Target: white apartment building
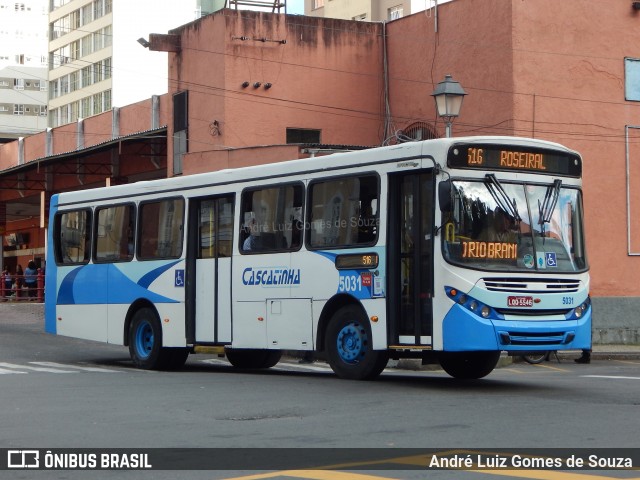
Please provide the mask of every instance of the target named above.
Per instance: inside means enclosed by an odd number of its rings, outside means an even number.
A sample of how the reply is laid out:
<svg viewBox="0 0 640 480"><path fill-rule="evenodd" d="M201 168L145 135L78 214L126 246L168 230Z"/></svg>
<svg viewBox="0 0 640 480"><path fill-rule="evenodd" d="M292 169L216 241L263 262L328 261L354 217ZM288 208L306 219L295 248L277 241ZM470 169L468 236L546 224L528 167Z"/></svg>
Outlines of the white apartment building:
<svg viewBox="0 0 640 480"><path fill-rule="evenodd" d="M134 103L168 91L168 62L166 52L151 52L138 43L139 38L148 39L149 33L164 33L208 13L206 1L198 0L49 0L49 51L48 55L49 105L49 126L53 127L73 122L118 107Z"/></svg>
<svg viewBox="0 0 640 480"><path fill-rule="evenodd" d="M8 141L40 132L47 128L47 30L48 0L0 0L0 141Z"/></svg>
<svg viewBox="0 0 640 480"><path fill-rule="evenodd" d="M304 15L311 16L351 20L379 22L390 21L412 14L424 11L426 16L437 16L437 7L452 0L304 0Z"/></svg>
<svg viewBox="0 0 640 480"><path fill-rule="evenodd" d="M362 21L388 21L403 17L412 13L412 0L304 0L304 7L305 15L310 16ZM424 0L428 4L434 0ZM424 5L418 10L425 10Z"/></svg>

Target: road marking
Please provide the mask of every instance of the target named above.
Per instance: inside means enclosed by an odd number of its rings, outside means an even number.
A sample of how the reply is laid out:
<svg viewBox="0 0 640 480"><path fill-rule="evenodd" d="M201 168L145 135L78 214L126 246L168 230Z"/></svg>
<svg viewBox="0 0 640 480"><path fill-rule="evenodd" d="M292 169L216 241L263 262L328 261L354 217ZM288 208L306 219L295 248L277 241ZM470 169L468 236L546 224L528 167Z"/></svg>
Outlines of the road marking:
<svg viewBox="0 0 640 480"><path fill-rule="evenodd" d="M12 370L0 368L0 375L9 374L26 374L27 372L16 370Z"/></svg>
<svg viewBox="0 0 640 480"><path fill-rule="evenodd" d="M89 372L112 373L121 373L121 371L104 368L94 367L88 367L68 364L64 364L53 362L28 362L31 364L39 365L47 367L70 368Z"/></svg>
<svg viewBox="0 0 640 480"><path fill-rule="evenodd" d="M25 365L21 365L6 363L0 363L0 367L8 368L23 369L41 372L56 373L79 373L78 371L64 370L53 368L40 367L36 367Z"/></svg>
<svg viewBox="0 0 640 480"><path fill-rule="evenodd" d="M550 470L469 470L477 473L481 473L485 474L496 475L543 480L624 480L617 477L612 477L578 473L573 473L561 472ZM640 480L639 478L634 479L623 479L626 480Z"/></svg>
<svg viewBox="0 0 640 480"><path fill-rule="evenodd" d="M283 476L286 477L301 478L313 480L379 480L383 479L392 480L396 480L396 477L389 477L377 476L352 472L348 472L325 470L290 470L286 471L281 471L245 476L228 478L225 480L258 480Z"/></svg>
<svg viewBox="0 0 640 480"><path fill-rule="evenodd" d="M546 364L535 364L534 367L549 369L551 370L563 372L569 372L569 370L567 369L556 367L551 366Z"/></svg>
<svg viewBox="0 0 640 480"><path fill-rule="evenodd" d="M614 379L635 380L640 380L640 377L621 376L617 376L597 375L583 375L580 377L589 378L597 378Z"/></svg>

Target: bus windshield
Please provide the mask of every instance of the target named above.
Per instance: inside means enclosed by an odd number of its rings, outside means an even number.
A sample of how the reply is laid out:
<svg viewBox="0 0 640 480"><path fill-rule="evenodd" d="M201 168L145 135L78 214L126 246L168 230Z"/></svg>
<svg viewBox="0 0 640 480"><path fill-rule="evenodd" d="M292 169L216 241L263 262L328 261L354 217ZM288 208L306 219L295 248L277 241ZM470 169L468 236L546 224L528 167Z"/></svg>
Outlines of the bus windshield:
<svg viewBox="0 0 640 480"><path fill-rule="evenodd" d="M464 267L495 271L557 273L585 271L588 267L584 242L582 199L581 191L576 188L564 187L559 179L548 185L498 182L494 175L487 175L484 180L452 180L452 201L450 211L443 211L443 254L447 261Z"/></svg>

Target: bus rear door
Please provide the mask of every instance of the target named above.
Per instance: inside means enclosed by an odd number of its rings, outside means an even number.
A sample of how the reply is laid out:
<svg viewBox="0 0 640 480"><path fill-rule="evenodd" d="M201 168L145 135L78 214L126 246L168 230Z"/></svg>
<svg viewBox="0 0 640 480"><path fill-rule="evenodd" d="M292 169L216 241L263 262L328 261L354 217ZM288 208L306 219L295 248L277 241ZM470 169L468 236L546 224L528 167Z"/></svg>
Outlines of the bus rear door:
<svg viewBox="0 0 640 480"><path fill-rule="evenodd" d="M187 343L201 343L224 344L231 342L231 258L233 241L234 195L195 199L190 202L187 250L186 297Z"/></svg>

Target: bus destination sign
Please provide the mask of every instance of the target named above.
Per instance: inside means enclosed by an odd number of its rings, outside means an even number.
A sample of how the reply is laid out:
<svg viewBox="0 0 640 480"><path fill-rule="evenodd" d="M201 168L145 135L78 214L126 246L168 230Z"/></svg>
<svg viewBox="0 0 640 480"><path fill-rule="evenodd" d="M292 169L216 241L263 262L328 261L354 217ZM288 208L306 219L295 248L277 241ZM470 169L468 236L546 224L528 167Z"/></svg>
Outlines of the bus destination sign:
<svg viewBox="0 0 640 480"><path fill-rule="evenodd" d="M523 148L515 146L488 144L456 144L450 148L448 156L448 165L452 168L462 168L490 170L514 171L580 177L582 172L581 158L576 154L545 149Z"/></svg>

